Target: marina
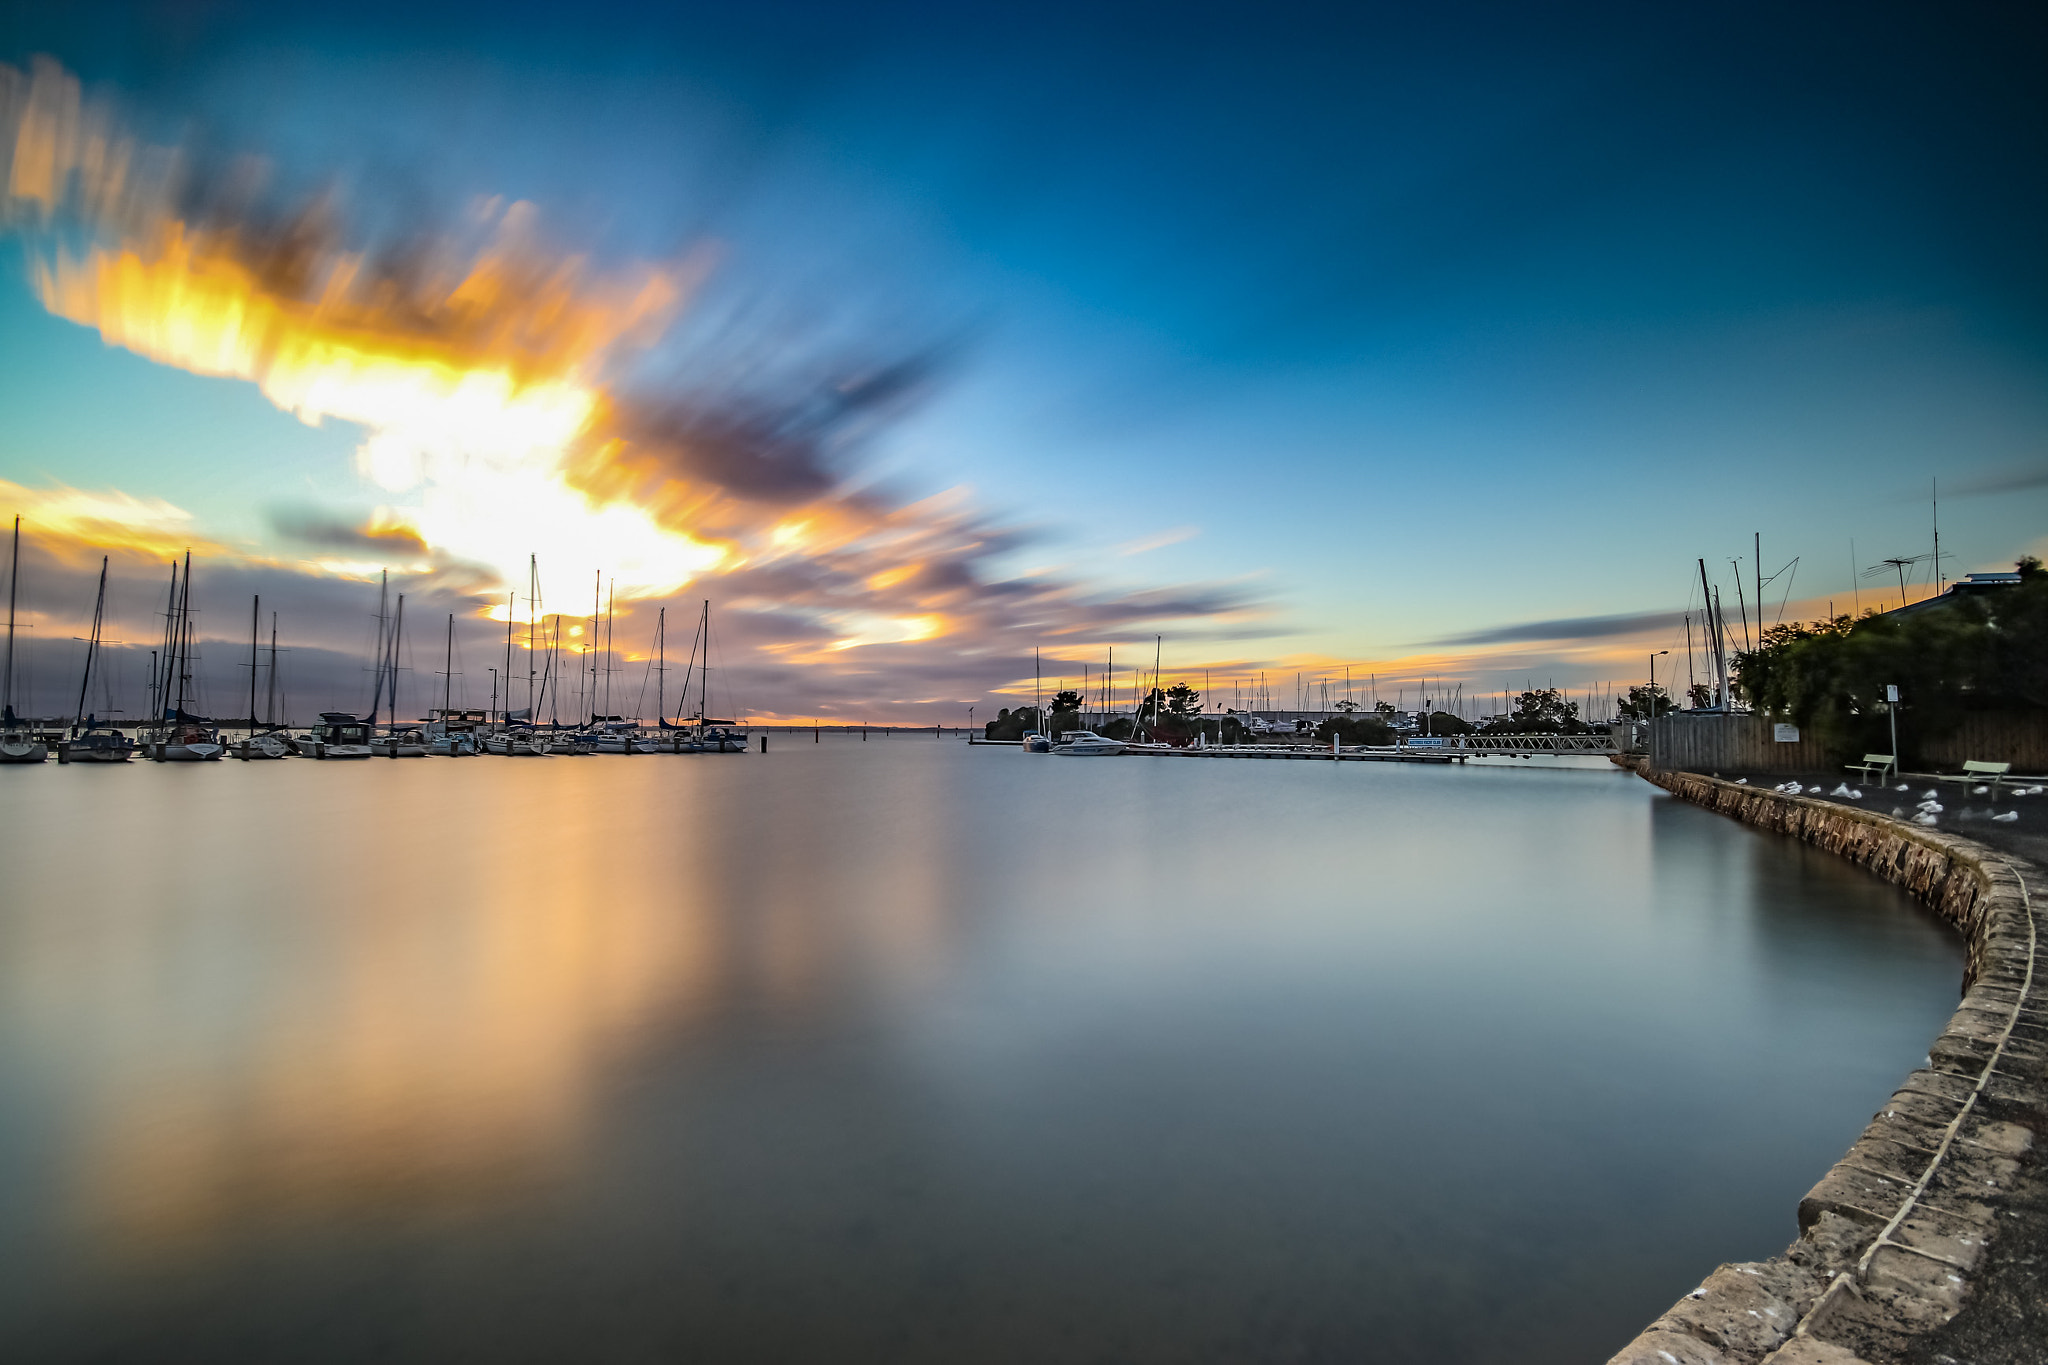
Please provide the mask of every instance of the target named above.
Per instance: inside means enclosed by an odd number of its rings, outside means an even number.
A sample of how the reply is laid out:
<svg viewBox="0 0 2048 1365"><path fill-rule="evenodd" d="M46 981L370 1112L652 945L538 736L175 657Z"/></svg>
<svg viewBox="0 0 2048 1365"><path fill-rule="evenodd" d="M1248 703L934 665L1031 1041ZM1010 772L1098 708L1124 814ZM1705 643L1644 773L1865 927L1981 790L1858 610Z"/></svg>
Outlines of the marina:
<svg viewBox="0 0 2048 1365"><path fill-rule="evenodd" d="M765 761L248 763L230 780L192 763L0 774L12 893L0 905L0 994L11 1014L0 1096L17 1138L0 1151L0 1200L37 1251L0 1284L0 1357L29 1360L154 1358L347 1360L577 1359L598 1303L611 1343L707 1357L1024 1363L1088 1357L1241 1362L1251 1341L1316 1339L1321 1356L1433 1365L1597 1360L1697 1282L1703 1265L1770 1254L1787 1241L1798 1196L1841 1152L1953 1007L1961 947L1903 894L1838 861L1681 804L1600 759L1492 766L1065 763L918 733L778 733ZM308 841L364 854L364 876L308 875ZM80 870L76 830L123 853ZM433 1325L390 1337L424 1296Z"/></svg>

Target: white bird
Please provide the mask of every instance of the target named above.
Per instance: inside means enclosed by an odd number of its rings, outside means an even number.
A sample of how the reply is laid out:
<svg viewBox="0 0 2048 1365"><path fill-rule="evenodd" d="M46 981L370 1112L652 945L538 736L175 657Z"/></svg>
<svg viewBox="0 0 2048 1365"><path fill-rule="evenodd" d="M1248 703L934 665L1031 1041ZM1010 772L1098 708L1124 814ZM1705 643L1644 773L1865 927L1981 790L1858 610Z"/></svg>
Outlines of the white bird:
<svg viewBox="0 0 2048 1365"><path fill-rule="evenodd" d="M1736 785L1746 785L1750 782L1746 777L1736 779Z"/></svg>
<svg viewBox="0 0 2048 1365"><path fill-rule="evenodd" d="M1976 795L1985 795L1989 793L1989 787L1980 785L1972 788L1971 794Z"/></svg>
<svg viewBox="0 0 2048 1365"><path fill-rule="evenodd" d="M1913 823L1930 827L1937 825L1936 817L1930 813L1923 811L1913 817Z"/></svg>
<svg viewBox="0 0 2048 1365"><path fill-rule="evenodd" d="M1902 783L1897 785L1896 790L1904 792L1910 789L1907 784Z"/></svg>
<svg viewBox="0 0 2048 1365"><path fill-rule="evenodd" d="M1996 822L2007 823L2015 822L2017 819L2017 811L2010 811L2006 813L1992 815L1991 819Z"/></svg>
<svg viewBox="0 0 2048 1365"><path fill-rule="evenodd" d="M1916 806L1919 811L1939 813L1945 810L1944 806L1931 799L1924 799Z"/></svg>
<svg viewBox="0 0 2048 1365"><path fill-rule="evenodd" d="M1938 789L1930 789L1923 793L1923 800L1933 799L1938 796Z"/></svg>
<svg viewBox="0 0 2048 1365"><path fill-rule="evenodd" d="M1829 794L1838 797L1848 797L1853 794L1844 781Z"/></svg>
<svg viewBox="0 0 2048 1365"><path fill-rule="evenodd" d="M1895 806L1890 813L1893 818L1899 818L1904 816L1906 812L1903 807L1899 807Z"/></svg>
<svg viewBox="0 0 2048 1365"><path fill-rule="evenodd" d="M1859 800L1863 799L1864 795L1863 791L1859 789L1854 789L1849 792L1849 797L1855 800Z"/></svg>
<svg viewBox="0 0 2048 1365"><path fill-rule="evenodd" d="M1806 789L1809 794L1818 794L1822 792L1822 787L1818 784L1814 784Z"/></svg>

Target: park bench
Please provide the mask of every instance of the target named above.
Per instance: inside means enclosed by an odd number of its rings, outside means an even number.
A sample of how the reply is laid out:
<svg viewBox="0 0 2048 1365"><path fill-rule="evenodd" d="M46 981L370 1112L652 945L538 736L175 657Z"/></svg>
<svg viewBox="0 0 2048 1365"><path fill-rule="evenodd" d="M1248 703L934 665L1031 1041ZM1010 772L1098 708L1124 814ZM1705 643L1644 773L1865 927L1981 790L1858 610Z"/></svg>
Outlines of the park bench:
<svg viewBox="0 0 2048 1365"><path fill-rule="evenodd" d="M1888 780L1886 774L1896 771L1895 755L1866 753L1859 764L1845 765L1845 770L1858 772L1864 775L1866 779L1881 783Z"/></svg>
<svg viewBox="0 0 2048 1365"><path fill-rule="evenodd" d="M1999 785L2008 776L2011 763L1970 760L1963 764L1963 772L1959 775L1944 775L1938 780L1968 784L1984 783L1988 778L1992 796L1996 797Z"/></svg>

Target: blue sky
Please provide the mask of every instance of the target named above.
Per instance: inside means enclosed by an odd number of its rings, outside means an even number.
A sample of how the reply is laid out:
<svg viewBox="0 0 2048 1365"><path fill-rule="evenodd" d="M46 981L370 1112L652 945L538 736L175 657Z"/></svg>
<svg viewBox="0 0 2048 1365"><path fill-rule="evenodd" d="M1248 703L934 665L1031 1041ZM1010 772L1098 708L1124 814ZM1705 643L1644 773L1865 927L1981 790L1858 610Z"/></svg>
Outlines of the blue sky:
<svg viewBox="0 0 2048 1365"><path fill-rule="evenodd" d="M2048 94L2048 21L2026 8L1736 7L1689 14L1622 7L1039 8L1006 16L947 7L541 8L365 7L340 27L323 11L137 5L121 23L31 12L10 26L0 61L54 56L147 141L264 162L267 205L333 194L353 244L441 231L479 197L532 202L556 247L611 270L716 246L709 282L667 338L624 362L636 392L773 390L790 354L937 355L922 394L834 458L837 476L899 503L962 485L985 522L1026 532L971 561L982 579L1052 573L1087 596L1196 586L1233 609L1000 631L981 621L860 666L865 681L835 691L815 669L781 709L813 715L977 693L1009 683L1032 638L1077 652L1166 630L1185 666L1428 665L1488 690L1513 673L1586 686L1671 628L1479 649L1448 645L1528 622L1682 611L1699 556L1720 573L1763 532L1767 572L1801 555L1793 600L1852 599L1852 568L1927 548L1929 480L1942 479L1948 572L2000 566L2048 536ZM0 359L9 369L0 478L170 499L213 539L264 546L284 502L360 518L380 502L353 466L359 430L301 423L246 383L145 360L44 309L28 270L53 238L29 233L0 287Z"/></svg>

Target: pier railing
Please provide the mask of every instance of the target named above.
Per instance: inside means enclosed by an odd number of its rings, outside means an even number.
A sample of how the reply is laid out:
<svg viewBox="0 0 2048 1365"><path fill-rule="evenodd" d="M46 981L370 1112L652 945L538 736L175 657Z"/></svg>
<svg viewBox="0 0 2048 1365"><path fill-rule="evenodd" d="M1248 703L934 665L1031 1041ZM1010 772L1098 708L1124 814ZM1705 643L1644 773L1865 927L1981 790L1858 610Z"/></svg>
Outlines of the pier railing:
<svg viewBox="0 0 2048 1365"><path fill-rule="evenodd" d="M1442 747L1448 750L1470 754L1580 754L1594 756L1607 756L1620 752L1614 734L1606 730L1594 733L1502 735L1473 734L1442 737Z"/></svg>

